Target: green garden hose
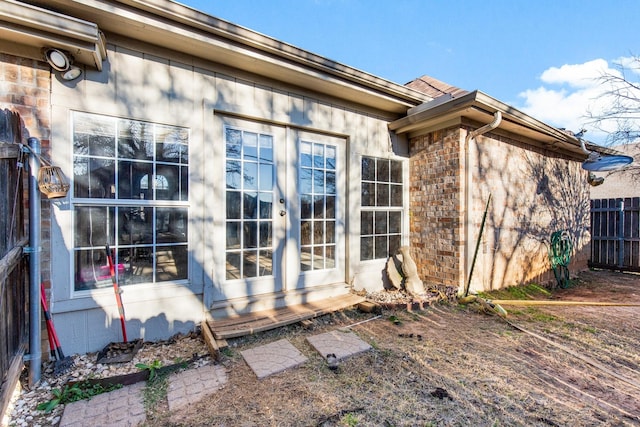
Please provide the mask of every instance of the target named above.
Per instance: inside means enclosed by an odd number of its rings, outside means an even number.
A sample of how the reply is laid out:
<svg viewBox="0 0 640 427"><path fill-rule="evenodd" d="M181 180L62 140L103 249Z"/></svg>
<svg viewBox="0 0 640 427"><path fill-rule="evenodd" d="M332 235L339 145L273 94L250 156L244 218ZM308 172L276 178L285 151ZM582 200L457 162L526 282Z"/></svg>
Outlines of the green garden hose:
<svg viewBox="0 0 640 427"><path fill-rule="evenodd" d="M562 288L568 288L570 284L569 272L568 267L573 249L573 245L571 241L570 234L565 230L557 231L551 234L551 240L549 248L549 259L558 285Z"/></svg>

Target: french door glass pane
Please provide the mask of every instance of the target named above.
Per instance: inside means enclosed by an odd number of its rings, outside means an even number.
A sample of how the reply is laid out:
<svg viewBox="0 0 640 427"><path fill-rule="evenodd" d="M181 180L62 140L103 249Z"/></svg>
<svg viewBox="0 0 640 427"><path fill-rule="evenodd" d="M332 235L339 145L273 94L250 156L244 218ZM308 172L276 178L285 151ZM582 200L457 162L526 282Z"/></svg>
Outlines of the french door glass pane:
<svg viewBox="0 0 640 427"><path fill-rule="evenodd" d="M272 225L274 197L274 185L273 140L272 136L228 127L225 131L226 157L226 248L227 252L226 277L229 280L262 276L273 275L273 229Z"/></svg>
<svg viewBox="0 0 640 427"><path fill-rule="evenodd" d="M299 178L300 204L300 216L302 220L300 225L301 263L301 271L328 269L335 268L334 245L330 250L328 244L335 244L336 182L336 146L314 142L300 141Z"/></svg>

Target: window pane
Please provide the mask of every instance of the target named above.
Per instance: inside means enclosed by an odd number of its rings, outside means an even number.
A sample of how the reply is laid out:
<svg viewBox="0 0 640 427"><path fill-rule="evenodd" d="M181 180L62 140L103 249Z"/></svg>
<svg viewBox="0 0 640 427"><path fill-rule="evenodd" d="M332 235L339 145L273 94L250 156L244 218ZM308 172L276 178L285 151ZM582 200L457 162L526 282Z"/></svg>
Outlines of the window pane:
<svg viewBox="0 0 640 427"><path fill-rule="evenodd" d="M257 248L257 243L258 239L257 232L257 221L244 221L243 226L243 248Z"/></svg>
<svg viewBox="0 0 640 427"><path fill-rule="evenodd" d="M226 227L226 249L237 249L241 248L241 222L227 222Z"/></svg>
<svg viewBox="0 0 640 427"><path fill-rule="evenodd" d="M320 144L314 144L313 147L313 166L316 168L324 168L325 164L324 159L324 145Z"/></svg>
<svg viewBox="0 0 640 427"><path fill-rule="evenodd" d="M259 144L259 150L260 160L264 162L273 162L273 140L272 136L268 135L260 135Z"/></svg>
<svg viewBox="0 0 640 427"><path fill-rule="evenodd" d="M237 279L241 278L241 267L240 263L241 259L241 253L227 253L226 260L226 279L229 280Z"/></svg>
<svg viewBox="0 0 640 427"><path fill-rule="evenodd" d="M105 198L110 199L115 198L115 163L113 160L76 158L74 161L74 196L77 198Z"/></svg>
<svg viewBox="0 0 640 427"><path fill-rule="evenodd" d="M325 198L326 204L326 217L327 219L331 219L335 218L336 206L336 197L334 196L328 196Z"/></svg>
<svg viewBox="0 0 640 427"><path fill-rule="evenodd" d="M310 221L302 221L301 224L301 235L300 237L302 246L303 245L308 245L312 244L312 234L313 228L312 224L314 224Z"/></svg>
<svg viewBox="0 0 640 427"><path fill-rule="evenodd" d="M375 181L375 160L367 157L362 157L362 180L369 181Z"/></svg>
<svg viewBox="0 0 640 427"><path fill-rule="evenodd" d="M180 166L176 165L157 165L154 181L156 200L180 200L180 189L179 184Z"/></svg>
<svg viewBox="0 0 640 427"><path fill-rule="evenodd" d="M326 243L334 243L336 242L335 237L335 221L328 221L325 223L326 233L325 237Z"/></svg>
<svg viewBox="0 0 640 427"><path fill-rule="evenodd" d="M336 264L335 261L335 246L327 246L325 249L325 268L329 269L334 268L335 268Z"/></svg>
<svg viewBox="0 0 640 427"><path fill-rule="evenodd" d="M377 162L377 168L376 172L377 172L376 176L378 182L389 182L390 180L390 176L389 161L385 159L378 159Z"/></svg>
<svg viewBox="0 0 640 427"><path fill-rule="evenodd" d="M315 170L313 171L314 181L313 192L316 194L322 194L325 192L324 177L324 171L322 170Z"/></svg>
<svg viewBox="0 0 640 427"><path fill-rule="evenodd" d="M324 206L325 198L324 196L316 195L317 196L313 196L314 200L313 208L314 212L314 216L312 216L316 219L323 219L324 217L325 211Z"/></svg>
<svg viewBox="0 0 640 427"><path fill-rule="evenodd" d="M366 183L362 182L362 200L361 202L362 206L375 206L375 191L376 185L373 183Z"/></svg>
<svg viewBox="0 0 640 427"><path fill-rule="evenodd" d="M262 191L273 191L273 166L270 164L261 164L259 168L260 173L259 180L260 181L259 188Z"/></svg>
<svg viewBox="0 0 640 427"><path fill-rule="evenodd" d="M259 196L259 214L260 219L271 219L273 215L272 206L273 208L272 195L271 193L264 194L262 192Z"/></svg>
<svg viewBox="0 0 640 427"><path fill-rule="evenodd" d="M326 193L329 194L336 194L336 177L335 172L327 172L326 175Z"/></svg>
<svg viewBox="0 0 640 427"><path fill-rule="evenodd" d="M109 266L106 257L106 253L104 248L86 250L78 250L74 251L75 278L75 291L106 287L112 285Z"/></svg>
<svg viewBox="0 0 640 427"><path fill-rule="evenodd" d="M93 155L111 157L115 154L114 148L115 144L116 124L116 120L110 117L93 115L94 114L75 113L73 117L74 135L74 154L87 155ZM111 149L107 148L104 147L111 147Z"/></svg>
<svg viewBox="0 0 640 427"><path fill-rule="evenodd" d="M300 257L301 255L301 271L307 271L311 270L312 257L311 252L311 247L302 247Z"/></svg>
<svg viewBox="0 0 640 427"><path fill-rule="evenodd" d="M313 244L317 245L325 243L324 240L324 222L322 221L314 221L313 224Z"/></svg>
<svg viewBox="0 0 640 427"><path fill-rule="evenodd" d="M79 207L75 209L75 233L74 246L77 247L104 247L105 244L114 245L115 227L115 208L109 207L95 206L97 207Z"/></svg>
<svg viewBox="0 0 640 427"><path fill-rule="evenodd" d="M156 230L157 236L156 238L158 243L182 243L187 242L188 232L188 210L185 208L156 208Z"/></svg>
<svg viewBox="0 0 640 427"><path fill-rule="evenodd" d="M259 227L260 231L259 242L259 246L262 248L272 247L273 243L272 236L272 221L261 221Z"/></svg>
<svg viewBox="0 0 640 427"><path fill-rule="evenodd" d="M118 157L123 158L154 161L154 139L153 124L138 121L128 120L118 120Z"/></svg>
<svg viewBox="0 0 640 427"><path fill-rule="evenodd" d="M389 206L389 186L388 184L384 184L378 183L376 186L376 192L377 190L376 199L376 206L378 206L382 207Z"/></svg>
<svg viewBox="0 0 640 427"><path fill-rule="evenodd" d="M241 215L241 192L231 191L227 191L226 196L226 219L240 219Z"/></svg>
<svg viewBox="0 0 640 427"><path fill-rule="evenodd" d="M233 189L241 189L241 175L242 171L241 166L241 162L237 161L226 161L226 188Z"/></svg>
<svg viewBox="0 0 640 427"><path fill-rule="evenodd" d="M385 211L381 211L383 212L377 211L379 212L375 212L375 233L376 235L387 234L388 230L387 217L387 212Z"/></svg>
<svg viewBox="0 0 640 427"><path fill-rule="evenodd" d="M257 211L258 213L257 204L257 193L253 192L243 192L243 218L248 219L257 219Z"/></svg>
<svg viewBox="0 0 640 427"><path fill-rule="evenodd" d="M360 250L361 256L361 260L369 260L373 259L373 237L362 237L361 240L361 246Z"/></svg>
<svg viewBox="0 0 640 427"><path fill-rule="evenodd" d="M147 246L139 246L135 248L124 248L118 250L118 258L116 262L119 267L122 261L125 267L124 274L124 279L120 284L131 284L153 282L154 276L154 255L153 247L149 245Z"/></svg>
<svg viewBox="0 0 640 427"><path fill-rule="evenodd" d="M259 276L268 276L273 275L273 252L270 250L260 250L259 253Z"/></svg>
<svg viewBox="0 0 640 427"><path fill-rule="evenodd" d="M299 172L300 174L300 192L303 194L312 194L312 170L307 168L301 168Z"/></svg>
<svg viewBox="0 0 640 427"><path fill-rule="evenodd" d="M153 192L152 183L149 182L153 172L153 163L146 163L127 161L120 161L118 164L118 198L123 199L138 199L153 200Z"/></svg>
<svg viewBox="0 0 640 427"><path fill-rule="evenodd" d="M326 147L326 164L325 166L327 170L335 170L336 168L336 154L337 152L336 147L328 145Z"/></svg>
<svg viewBox="0 0 640 427"><path fill-rule="evenodd" d="M136 207L120 207L118 210L118 227L119 245L153 244L153 213L152 208Z"/></svg>
<svg viewBox="0 0 640 427"><path fill-rule="evenodd" d="M362 211L361 214L361 235L372 235L373 233L373 212L369 211Z"/></svg>
<svg viewBox="0 0 640 427"><path fill-rule="evenodd" d="M399 249L401 246L401 236L399 235L392 235L390 236L389 237L389 255L396 254L397 254Z"/></svg>
<svg viewBox="0 0 640 427"><path fill-rule="evenodd" d="M258 157L257 153L258 149L258 136L256 133L248 132L244 132L243 135L242 145L243 147L243 159L251 161L257 161Z"/></svg>
<svg viewBox="0 0 640 427"><path fill-rule="evenodd" d="M257 277L257 251L244 251L243 254L243 271L242 277L246 278Z"/></svg>
<svg viewBox="0 0 640 427"><path fill-rule="evenodd" d="M258 190L258 185L257 181L258 179L258 164L254 163L244 162L242 167L243 171L243 189L248 190Z"/></svg>
<svg viewBox="0 0 640 427"><path fill-rule="evenodd" d="M157 274L156 279L157 282L165 281L182 280L187 279L188 253L186 245L179 245L177 246L158 246L156 249L156 254L155 258L156 262L156 270Z"/></svg>
<svg viewBox="0 0 640 427"><path fill-rule="evenodd" d="M388 255L387 236L376 236L375 239L375 251L374 249L376 259L385 258L387 258Z"/></svg>
<svg viewBox="0 0 640 427"><path fill-rule="evenodd" d="M312 196L308 195L303 195L300 197L301 209L300 207L301 213L301 218L304 219L308 219L312 217L313 207L311 200L312 202Z"/></svg>
<svg viewBox="0 0 640 427"><path fill-rule="evenodd" d="M397 211L393 211L389 212L389 233L401 233L401 219L402 217L401 212Z"/></svg>
<svg viewBox="0 0 640 427"><path fill-rule="evenodd" d="M403 203L402 185L395 185L393 184L389 186L390 190L391 201L390 205L396 207L402 207Z"/></svg>
<svg viewBox="0 0 640 427"><path fill-rule="evenodd" d="M315 246L314 248L313 265L313 269L316 270L323 269L324 267L324 247L322 246Z"/></svg>
<svg viewBox="0 0 640 427"><path fill-rule="evenodd" d="M390 163L391 168L390 171L390 181L394 183L402 183L402 162L398 161L393 161L393 159Z"/></svg>
<svg viewBox="0 0 640 427"><path fill-rule="evenodd" d="M312 147L310 143L306 142L301 142L300 145L300 162L301 166L306 167L311 167L312 165L312 152L311 154Z"/></svg>
<svg viewBox="0 0 640 427"><path fill-rule="evenodd" d="M161 126L157 126L156 131L156 160L158 161L176 163L187 163L188 159L188 139L189 135L187 130L173 127Z"/></svg>
<svg viewBox="0 0 640 427"><path fill-rule="evenodd" d="M226 157L228 158L239 159L241 156L242 138L242 134L240 130L228 128L225 130L226 144Z"/></svg>

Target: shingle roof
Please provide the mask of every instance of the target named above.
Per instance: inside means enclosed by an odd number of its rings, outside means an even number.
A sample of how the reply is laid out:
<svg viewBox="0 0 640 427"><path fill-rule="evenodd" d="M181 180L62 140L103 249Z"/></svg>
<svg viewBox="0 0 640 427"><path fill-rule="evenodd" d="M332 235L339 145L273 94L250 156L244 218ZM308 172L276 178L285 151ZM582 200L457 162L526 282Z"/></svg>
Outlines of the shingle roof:
<svg viewBox="0 0 640 427"><path fill-rule="evenodd" d="M423 93L432 97L435 99L440 96L449 94L454 98L467 94L469 91L456 87L436 79L427 75L424 75L405 84L405 86Z"/></svg>

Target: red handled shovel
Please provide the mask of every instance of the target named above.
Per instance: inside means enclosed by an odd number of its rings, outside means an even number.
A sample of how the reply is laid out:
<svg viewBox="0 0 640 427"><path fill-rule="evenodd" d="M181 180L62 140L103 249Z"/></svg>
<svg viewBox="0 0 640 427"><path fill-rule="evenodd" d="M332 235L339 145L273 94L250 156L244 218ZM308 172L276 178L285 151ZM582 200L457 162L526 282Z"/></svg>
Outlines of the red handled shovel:
<svg viewBox="0 0 640 427"><path fill-rule="evenodd" d="M57 374L62 373L70 369L75 365L72 358L64 355L47 305L45 290L43 285L41 282L41 296L40 294L42 308L44 313L49 339L51 354L55 357L57 352L57 359L54 366L54 372Z"/></svg>
<svg viewBox="0 0 640 427"><path fill-rule="evenodd" d="M123 338L123 342L127 344L127 338L124 309L121 296L122 292L117 282L116 277L115 267L113 254L108 244L107 243L106 248L107 258L109 266L110 273L113 285L116 298L117 305L120 318Z"/></svg>

